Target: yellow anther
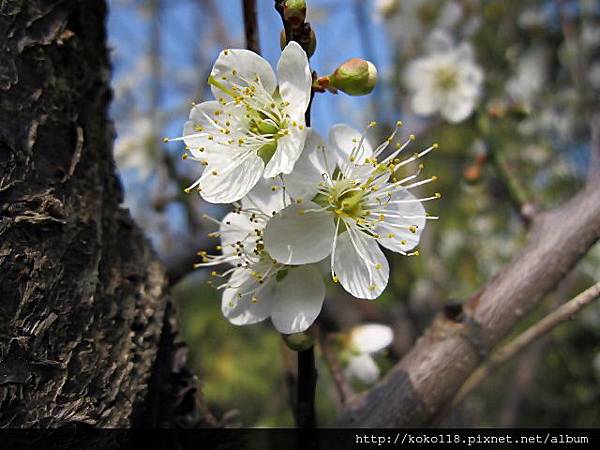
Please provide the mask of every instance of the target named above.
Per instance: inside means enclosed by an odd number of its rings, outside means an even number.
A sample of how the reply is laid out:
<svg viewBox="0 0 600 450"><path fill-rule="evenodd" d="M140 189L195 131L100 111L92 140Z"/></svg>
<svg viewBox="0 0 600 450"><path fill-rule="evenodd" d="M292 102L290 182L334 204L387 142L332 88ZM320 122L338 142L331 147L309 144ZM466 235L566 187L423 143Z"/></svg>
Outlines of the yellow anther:
<svg viewBox="0 0 600 450"><path fill-rule="evenodd" d="M368 286L368 288L370 291L374 291L376 288L376 286L375 285L372 285Z"/></svg>
<svg viewBox="0 0 600 450"><path fill-rule="evenodd" d="M401 245L406 245L407 243L407 241L406 240L402 240L400 241Z"/></svg>
<svg viewBox="0 0 600 450"><path fill-rule="evenodd" d="M370 128L372 128L376 126L377 124L377 122L375 121L371 121L368 126Z"/></svg>
<svg viewBox="0 0 600 450"><path fill-rule="evenodd" d="M182 156L183 161L184 160L187 159L189 155L186 153L185 152Z"/></svg>
<svg viewBox="0 0 600 450"><path fill-rule="evenodd" d="M251 302L252 303L254 304L258 303L258 298L254 297L252 297Z"/></svg>
<svg viewBox="0 0 600 450"><path fill-rule="evenodd" d="M375 266L375 269L380 270L382 267L383 266L379 263L378 262Z"/></svg>
<svg viewBox="0 0 600 450"><path fill-rule="evenodd" d="M398 127L398 128L403 126L403 125L402 121L397 121L396 123L396 127Z"/></svg>
<svg viewBox="0 0 600 450"><path fill-rule="evenodd" d="M431 177L431 180L434 181L438 180L438 177L434 175L434 176Z"/></svg>
<svg viewBox="0 0 600 450"><path fill-rule="evenodd" d="M441 193L437 192L434 194L437 199L438 197L438 199L442 197Z"/></svg>
<svg viewBox="0 0 600 450"><path fill-rule="evenodd" d="M409 231L414 234L415 232L416 234L417 228L417 227L413 225L409 227Z"/></svg>
<svg viewBox="0 0 600 450"><path fill-rule="evenodd" d="M165 137L163 137L162 141L164 142L162 143L167 143L169 142L169 138Z"/></svg>
<svg viewBox="0 0 600 450"><path fill-rule="evenodd" d="M213 174L211 175L217 176L218 174L219 173L215 170L214 169L211 173Z"/></svg>
<svg viewBox="0 0 600 450"><path fill-rule="evenodd" d="M220 245L218 245L215 247L217 251L221 251L222 250L222 246Z"/></svg>
<svg viewBox="0 0 600 450"><path fill-rule="evenodd" d="M339 283L339 281L338 277L334 274L333 276L332 274L332 279L334 283Z"/></svg>
<svg viewBox="0 0 600 450"><path fill-rule="evenodd" d="M438 143L434 143L432 146L433 149L435 149L439 148L439 144Z"/></svg>
<svg viewBox="0 0 600 450"><path fill-rule="evenodd" d="M273 192L277 190L278 187L276 185L273 185L272 184L271 189Z"/></svg>
<svg viewBox="0 0 600 450"><path fill-rule="evenodd" d="M414 141L416 138L417 137L413 134L412 134L410 135L409 136L409 140Z"/></svg>
<svg viewBox="0 0 600 450"><path fill-rule="evenodd" d="M218 276L218 272L214 271L212 271L211 274L211 276L215 277Z"/></svg>
<svg viewBox="0 0 600 450"><path fill-rule="evenodd" d="M387 236L387 238L391 239L395 237L395 234L393 233L388 233Z"/></svg>
<svg viewBox="0 0 600 450"><path fill-rule="evenodd" d="M188 188L184 188L183 191L186 193L190 193L190 191L191 191L189 187Z"/></svg>
<svg viewBox="0 0 600 450"><path fill-rule="evenodd" d="M298 213L298 215L302 216L305 215L305 211L303 210L299 210Z"/></svg>

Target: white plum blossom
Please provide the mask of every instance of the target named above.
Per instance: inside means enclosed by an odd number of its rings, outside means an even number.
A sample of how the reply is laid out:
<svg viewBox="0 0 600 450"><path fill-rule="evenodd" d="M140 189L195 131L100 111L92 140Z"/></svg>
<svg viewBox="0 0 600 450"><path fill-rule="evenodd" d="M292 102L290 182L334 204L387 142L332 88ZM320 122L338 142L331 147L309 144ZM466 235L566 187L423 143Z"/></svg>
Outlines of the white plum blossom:
<svg viewBox="0 0 600 450"><path fill-rule="evenodd" d="M283 197L269 187L267 180L261 180L252 192L242 200L241 204L234 204L235 210L229 213L220 221L204 216L219 226L218 232L210 233L209 237L219 237L222 244L216 248L222 252L220 255L209 255L206 251L198 252L203 261L195 267L206 267L226 265L233 266L221 273L214 271L210 274L215 278L226 280L215 286L222 291L222 313L233 325L246 325L260 322L269 317L277 330L282 333L289 334L303 332L312 324L320 312L325 297L325 289L322 277L315 265L306 265L299 267L286 266L273 260L265 250L263 239L263 230L271 215L284 206Z"/></svg>
<svg viewBox="0 0 600 450"><path fill-rule="evenodd" d="M271 178L281 174L289 174L302 151L307 131L305 121L305 114L310 100L312 79L306 54L297 42L290 42L282 52L277 68L277 78L269 63L254 52L242 48L221 51L208 80L215 100L200 103L192 108L189 119L184 126L183 137L176 139L184 141L192 159L206 166L200 178L187 189L197 189L205 200L214 203L228 203L239 200L251 190L262 177Z"/></svg>
<svg viewBox="0 0 600 450"><path fill-rule="evenodd" d="M373 356L383 350L391 344L393 340L393 332L391 328L385 325L379 324L365 324L354 327L349 334L347 355L345 361L344 373L347 378L357 380L365 384L371 384L377 381L380 376L380 370Z"/></svg>
<svg viewBox="0 0 600 450"><path fill-rule="evenodd" d="M403 160L397 158L414 138L413 134L403 143L396 143L390 153L384 157L384 151L393 143L400 121L392 135L374 150L363 134L345 125L335 125L331 130L329 138L329 155L316 132L311 131L303 153L291 175L283 177L287 193L293 202L270 219L265 229L264 244L271 257L282 264L297 265L318 262L330 255L331 274L334 281L338 282L355 297L369 299L377 298L386 287L389 275L389 266L380 246L405 255L415 255L419 252L410 252L418 243L427 219L437 219L426 214L422 202L440 197L439 193L427 198L416 198L410 193L411 189L433 181L436 177L413 181L420 175L422 164L416 173L400 179L398 169L420 158L435 148L436 144Z"/></svg>
<svg viewBox="0 0 600 450"><path fill-rule="evenodd" d="M449 0L377 0L375 4L375 20L380 21L385 21L388 26L388 31L392 34L399 45L406 47L414 45L430 29L449 31L459 22L463 15L463 7L460 2Z"/></svg>
<svg viewBox="0 0 600 450"><path fill-rule="evenodd" d="M408 66L404 74L404 81L412 96L411 103L413 111L417 114L427 116L439 112L444 119L454 123L463 121L471 114L481 94L481 87L483 79L483 72L474 60L473 50L470 44L464 42L456 47L445 33L434 33L429 43L429 54L414 61Z"/></svg>

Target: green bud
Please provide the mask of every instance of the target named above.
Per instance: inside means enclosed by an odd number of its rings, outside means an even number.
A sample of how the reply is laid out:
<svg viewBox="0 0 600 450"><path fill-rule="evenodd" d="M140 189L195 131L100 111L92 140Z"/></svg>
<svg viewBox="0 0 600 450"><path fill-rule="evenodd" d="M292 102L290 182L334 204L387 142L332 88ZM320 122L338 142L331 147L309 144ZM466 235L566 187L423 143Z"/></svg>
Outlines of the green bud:
<svg viewBox="0 0 600 450"><path fill-rule="evenodd" d="M356 96L369 94L375 87L377 80L377 71L375 67L371 62L356 58L352 58L341 65L328 77L329 85L349 95Z"/></svg>
<svg viewBox="0 0 600 450"><path fill-rule="evenodd" d="M286 0L284 8L284 17L287 22L296 27L301 25L305 21L306 17L306 4L305 0Z"/></svg>
<svg viewBox="0 0 600 450"><path fill-rule="evenodd" d="M315 52L317 44L316 36L315 32L311 27L310 34L310 41L308 44L308 48L304 48L309 59ZM282 30L280 34L280 47L282 51L287 45L287 40L285 30Z"/></svg>
<svg viewBox="0 0 600 450"><path fill-rule="evenodd" d="M309 329L301 333L287 334L281 334L286 344L290 349L298 352L306 350L315 345L315 334L314 327L310 327Z"/></svg>

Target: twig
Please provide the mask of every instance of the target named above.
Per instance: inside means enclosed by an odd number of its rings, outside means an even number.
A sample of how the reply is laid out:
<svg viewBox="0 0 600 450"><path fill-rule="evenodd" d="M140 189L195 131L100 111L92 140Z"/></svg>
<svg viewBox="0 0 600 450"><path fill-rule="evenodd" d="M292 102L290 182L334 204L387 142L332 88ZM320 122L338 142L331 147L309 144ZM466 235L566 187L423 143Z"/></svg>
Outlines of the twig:
<svg viewBox="0 0 600 450"><path fill-rule="evenodd" d="M498 350L468 378L454 398L451 403L451 408L456 407L497 368L518 354L536 340L554 330L558 325L569 320L575 314L600 296L600 281L584 291L530 327L513 340Z"/></svg>
<svg viewBox="0 0 600 450"><path fill-rule="evenodd" d="M342 368L335 352L334 344L335 334L328 334L322 342L321 347L323 357L330 372L340 399L341 405L345 404L354 397L354 391L343 372Z"/></svg>
<svg viewBox="0 0 600 450"><path fill-rule="evenodd" d="M495 170L506 191L510 202L524 224L528 227L539 210L530 199L530 196L520 180L515 174L510 162L506 160L501 150L497 148L495 143L492 142L489 149L490 159Z"/></svg>
<svg viewBox="0 0 600 450"><path fill-rule="evenodd" d="M298 370L297 387L296 410L296 420L298 428L314 428L316 425L315 402L315 396L317 377L317 372L315 363L314 346L308 349L298 352Z"/></svg>
<svg viewBox="0 0 600 450"><path fill-rule="evenodd" d="M258 27L256 0L243 0L243 8L244 24L246 43L246 48L253 51L258 54L260 54L260 49Z"/></svg>

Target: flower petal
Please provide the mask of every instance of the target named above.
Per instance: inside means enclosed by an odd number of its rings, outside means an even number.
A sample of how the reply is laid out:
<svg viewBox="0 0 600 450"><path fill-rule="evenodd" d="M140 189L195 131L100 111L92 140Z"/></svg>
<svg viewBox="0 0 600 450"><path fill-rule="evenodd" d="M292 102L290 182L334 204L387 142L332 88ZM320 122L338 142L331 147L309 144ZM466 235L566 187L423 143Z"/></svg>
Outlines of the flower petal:
<svg viewBox="0 0 600 450"><path fill-rule="evenodd" d="M315 266L303 266L287 269L288 273L282 280L274 282L275 288L271 319L275 327L280 332L286 334L303 332L315 321L321 310L325 295L325 289L321 274Z"/></svg>
<svg viewBox="0 0 600 450"><path fill-rule="evenodd" d="M319 134L312 129L309 129L302 154L295 164L294 169L291 174L284 176L284 180L287 192L295 199L312 199L316 193L318 188L318 184L323 181L323 174L328 173L331 177L333 169L327 166L335 165L335 160L328 164L325 160L325 144Z"/></svg>
<svg viewBox="0 0 600 450"><path fill-rule="evenodd" d="M379 235L378 242L387 249L397 252L405 252L410 250L417 246L419 242L421 234L426 226L426 212L422 203L418 202L405 203L384 205L382 211L375 210L373 214L376 216L383 215L385 219L376 225L375 232ZM407 189L398 189L393 192L391 201L410 201L416 199ZM407 228L414 225L416 228L414 233Z"/></svg>
<svg viewBox="0 0 600 450"><path fill-rule="evenodd" d="M211 160L208 168L204 171L200 181L201 194L202 198L211 203L230 203L239 200L251 190L261 177L264 169L264 162L253 152L242 154L242 152L233 153L232 158L222 158Z"/></svg>
<svg viewBox="0 0 600 450"><path fill-rule="evenodd" d="M392 343L393 339L393 330L388 326L380 324L364 324L353 328L350 335L353 348L359 352L372 354L384 349Z"/></svg>
<svg viewBox="0 0 600 450"><path fill-rule="evenodd" d="M332 242L335 231L334 223L330 214L324 211L316 212L303 212L312 209L321 209L318 205L311 201L301 205L295 204L289 206L270 219L264 231L264 238L265 248L272 258L281 263L294 265L311 263L320 261L330 255Z"/></svg>
<svg viewBox="0 0 600 450"><path fill-rule="evenodd" d="M366 137L361 144L360 149L356 150L363 134L345 124L337 124L332 126L329 136L329 144L337 159L337 163L340 168L344 168L351 163L350 157L353 152L356 157L354 161L355 165L364 163L365 159L373 156L373 149Z"/></svg>
<svg viewBox="0 0 600 450"><path fill-rule="evenodd" d="M415 113L419 115L427 116L432 114L439 108L438 102L433 92L432 92L427 89L419 89L412 98L411 103L412 108Z"/></svg>
<svg viewBox="0 0 600 450"><path fill-rule="evenodd" d="M270 316L274 298L273 294L274 286L274 279L269 279L256 294L243 295L259 287L258 281L252 275L252 271L244 268L241 268L234 271L230 277L229 284L233 287L229 287L224 290L222 298L222 313L233 325L247 325L257 323L265 319Z"/></svg>
<svg viewBox="0 0 600 450"><path fill-rule="evenodd" d="M447 120L452 123L457 123L466 119L472 112L476 102L476 98L471 96L465 96L455 92L454 95L450 95L442 105L441 104L440 111L441 115Z"/></svg>
<svg viewBox="0 0 600 450"><path fill-rule="evenodd" d="M213 121L215 111L224 108L216 101L207 101L194 106L190 111L189 120L184 124L183 135L184 144L189 147L194 157L203 157L198 149L209 146L212 144L208 139L208 131L212 134L217 134L218 130Z"/></svg>
<svg viewBox="0 0 600 450"><path fill-rule="evenodd" d="M242 199L241 203L243 209L257 209L267 215L271 216L278 212L291 203L289 196L283 188L281 181L277 178L265 179L267 178L261 178L250 192Z"/></svg>
<svg viewBox="0 0 600 450"><path fill-rule="evenodd" d="M221 52L216 61L211 72L211 77L225 89L230 91L234 84L245 86L248 84L242 79L253 81L257 75L263 86L268 93L273 93L277 85L277 81L273 70L269 63L263 58L250 50L242 49L229 49ZM222 89L212 84L211 89L213 94L216 99L229 99L229 95Z"/></svg>
<svg viewBox="0 0 600 450"><path fill-rule="evenodd" d="M219 233L221 241L222 251L224 255L229 255L235 253L234 244L237 242L241 242L245 241L249 234L253 233L253 232L256 227L249 219L248 215L243 213L229 212L222 220L219 229Z"/></svg>
<svg viewBox="0 0 600 450"><path fill-rule="evenodd" d="M265 178L272 178L282 173L287 174L291 173L297 160L300 156L303 149L307 133L306 127L302 129L291 126L287 128L288 134L277 139L277 149L267 164L264 173Z"/></svg>
<svg viewBox="0 0 600 450"><path fill-rule="evenodd" d="M387 284L389 276L389 266L386 258L375 239L366 237L363 233L350 228L338 236L334 262L335 273L344 289L357 298L366 299L375 299L382 293Z"/></svg>
<svg viewBox="0 0 600 450"><path fill-rule="evenodd" d="M371 384L376 382L380 375L380 371L376 363L371 356L365 353L364 353L351 357L347 366L344 370L346 377L357 380L365 384Z"/></svg>
<svg viewBox="0 0 600 450"><path fill-rule="evenodd" d="M282 52L277 68L280 95L283 100L289 102L288 111L293 115L303 115L309 105L312 83L312 78L306 53L297 42L291 41Z"/></svg>

